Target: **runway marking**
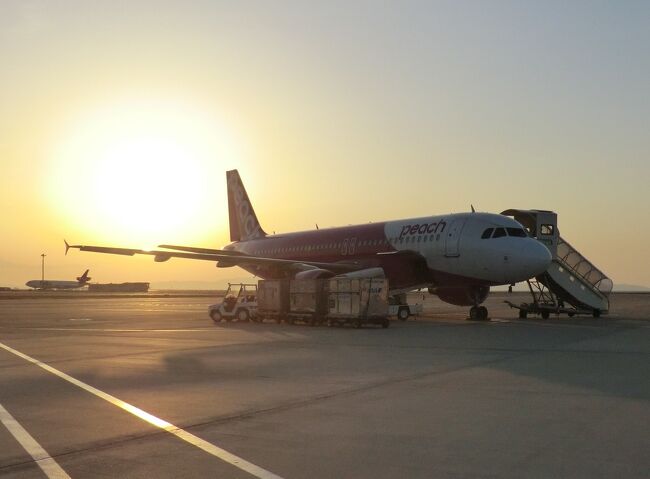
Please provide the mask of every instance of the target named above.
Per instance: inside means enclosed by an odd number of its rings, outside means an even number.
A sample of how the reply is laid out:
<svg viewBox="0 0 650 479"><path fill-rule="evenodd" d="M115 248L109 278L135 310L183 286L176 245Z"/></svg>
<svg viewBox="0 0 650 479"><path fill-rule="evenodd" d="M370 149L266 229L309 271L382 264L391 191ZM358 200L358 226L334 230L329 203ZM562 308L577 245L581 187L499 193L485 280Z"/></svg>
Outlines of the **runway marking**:
<svg viewBox="0 0 650 479"><path fill-rule="evenodd" d="M0 342L0 348L28 361L57 376L114 405L159 428L206 452L260 479L282 479L281 477L241 458L164 420L81 381L40 361L10 347Z"/></svg>
<svg viewBox="0 0 650 479"><path fill-rule="evenodd" d="M46 451L42 447L18 422L0 403L0 420L3 424L20 444L30 455L49 479L70 479L70 477Z"/></svg>

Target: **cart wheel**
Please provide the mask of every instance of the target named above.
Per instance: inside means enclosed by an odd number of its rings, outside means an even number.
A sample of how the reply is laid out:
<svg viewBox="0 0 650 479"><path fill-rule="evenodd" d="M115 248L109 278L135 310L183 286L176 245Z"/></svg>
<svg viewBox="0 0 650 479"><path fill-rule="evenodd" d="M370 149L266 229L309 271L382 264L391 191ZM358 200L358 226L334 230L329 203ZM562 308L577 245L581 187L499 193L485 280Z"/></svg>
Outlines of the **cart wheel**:
<svg viewBox="0 0 650 479"><path fill-rule="evenodd" d="M482 321L488 321L489 319L489 314L487 308L483 306L479 306L478 309L478 319Z"/></svg>
<svg viewBox="0 0 650 479"><path fill-rule="evenodd" d="M246 309L240 309L238 312L237 317L238 321L244 322L249 321L250 317L249 311Z"/></svg>
<svg viewBox="0 0 650 479"><path fill-rule="evenodd" d="M211 318L215 323L219 323L222 319L222 317L218 310L216 310L211 313Z"/></svg>
<svg viewBox="0 0 650 479"><path fill-rule="evenodd" d="M569 312L567 313L569 317L573 317L575 316L575 312Z"/></svg>
<svg viewBox="0 0 650 479"><path fill-rule="evenodd" d="M541 317L544 319L549 319L550 315L550 312L546 310L545 310L541 312Z"/></svg>
<svg viewBox="0 0 650 479"><path fill-rule="evenodd" d="M397 315L398 319L402 321L406 321L408 319L409 315L409 308L405 306L403 306L398 309Z"/></svg>
<svg viewBox="0 0 650 479"><path fill-rule="evenodd" d="M527 317L527 311L520 309L519 312L518 317L521 319L526 319Z"/></svg>

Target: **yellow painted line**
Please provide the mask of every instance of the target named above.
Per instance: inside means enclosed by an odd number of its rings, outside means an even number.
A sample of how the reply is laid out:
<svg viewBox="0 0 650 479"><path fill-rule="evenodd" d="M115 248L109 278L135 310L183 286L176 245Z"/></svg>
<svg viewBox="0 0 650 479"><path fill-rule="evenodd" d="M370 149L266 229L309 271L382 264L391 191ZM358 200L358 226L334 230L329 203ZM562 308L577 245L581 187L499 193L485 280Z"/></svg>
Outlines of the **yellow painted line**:
<svg viewBox="0 0 650 479"><path fill-rule="evenodd" d="M34 460L49 479L70 479L70 477L46 451L42 447L18 422L0 403L0 421Z"/></svg>
<svg viewBox="0 0 650 479"><path fill-rule="evenodd" d="M282 479L281 477L241 458L172 424L149 413L81 381L46 364L0 342L1 348L27 361L32 363L53 374L118 407L149 423L214 456L260 479Z"/></svg>

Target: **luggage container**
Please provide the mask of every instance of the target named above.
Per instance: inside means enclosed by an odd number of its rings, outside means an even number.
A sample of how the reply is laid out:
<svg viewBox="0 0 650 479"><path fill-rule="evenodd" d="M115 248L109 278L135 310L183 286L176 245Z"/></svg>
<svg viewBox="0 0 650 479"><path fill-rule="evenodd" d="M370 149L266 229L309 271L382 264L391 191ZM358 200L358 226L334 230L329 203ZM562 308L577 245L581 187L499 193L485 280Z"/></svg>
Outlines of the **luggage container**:
<svg viewBox="0 0 650 479"><path fill-rule="evenodd" d="M326 300L324 293L325 280L313 279L303 279L301 280L291 280L289 286L289 311L287 317L287 322L291 324L297 321L302 321L310 325L319 324L322 322L327 307Z"/></svg>
<svg viewBox="0 0 650 479"><path fill-rule="evenodd" d="M257 303L257 321L262 322L266 319L272 319L279 323L284 319L286 319L289 311L289 280L261 280L258 282Z"/></svg>
<svg viewBox="0 0 650 479"><path fill-rule="evenodd" d="M325 317L329 326L349 324L359 328L364 324L379 324L385 328L389 326L388 313L388 283L387 279L373 278L334 278L328 280L326 289L327 301L327 312Z"/></svg>

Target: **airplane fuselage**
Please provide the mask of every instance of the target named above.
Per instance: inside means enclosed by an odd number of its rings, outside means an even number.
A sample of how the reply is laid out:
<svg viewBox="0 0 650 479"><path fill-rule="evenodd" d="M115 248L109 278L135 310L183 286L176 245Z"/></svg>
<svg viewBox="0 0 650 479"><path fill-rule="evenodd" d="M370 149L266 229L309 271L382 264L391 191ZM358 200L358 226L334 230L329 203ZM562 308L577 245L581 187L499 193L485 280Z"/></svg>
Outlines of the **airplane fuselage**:
<svg viewBox="0 0 650 479"><path fill-rule="evenodd" d="M550 259L550 254L544 245L526 235L521 224L505 216L487 213L459 213L324 229L269 236L230 244L225 249L257 256L327 263L353 263L368 268L381 267L394 290L405 290L421 287L482 285L487 286L507 284L523 281L544 270ZM263 278L282 277L282 272L271 266L241 265L246 270ZM503 236L482 238L488 228L503 229Z"/></svg>
<svg viewBox="0 0 650 479"><path fill-rule="evenodd" d="M76 281L43 280L31 280L26 283L26 286L37 289L74 289L82 287L88 283Z"/></svg>

